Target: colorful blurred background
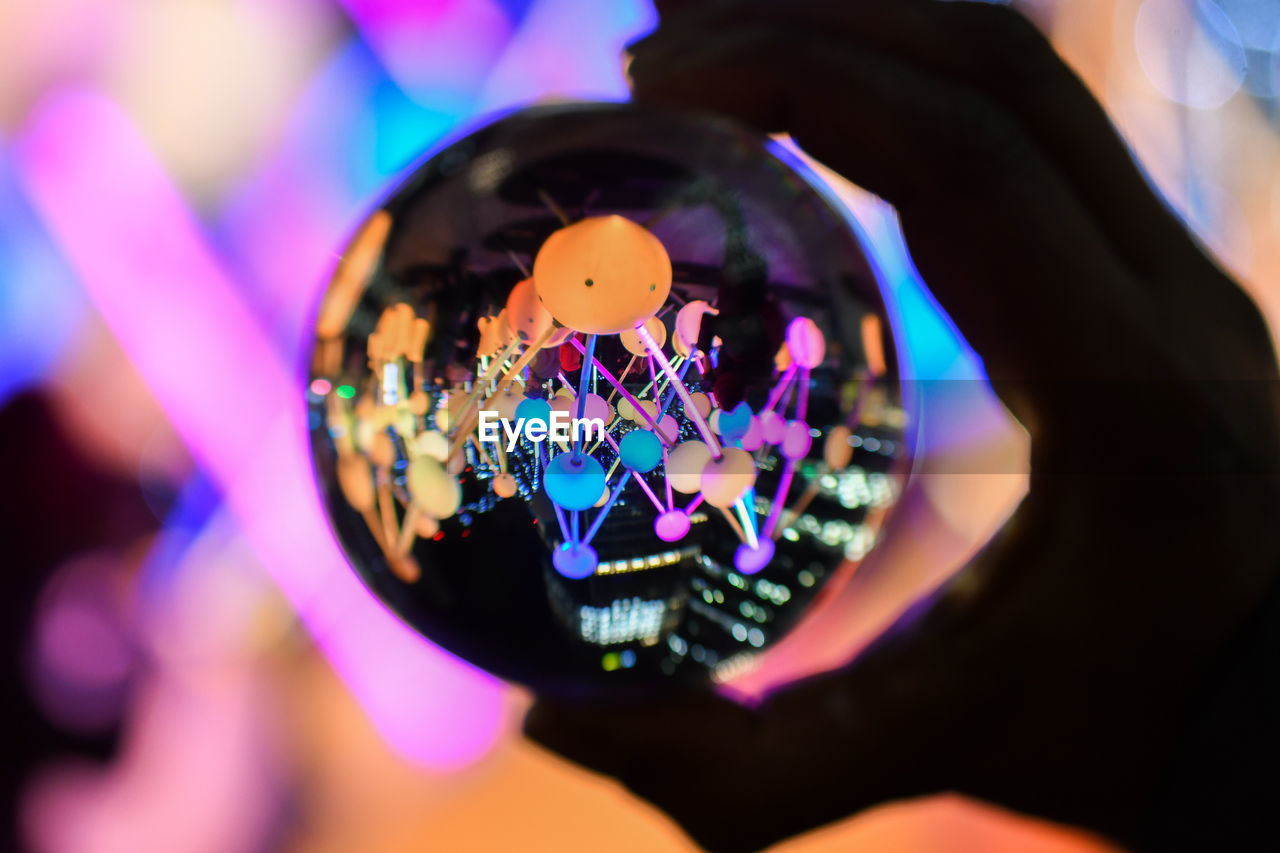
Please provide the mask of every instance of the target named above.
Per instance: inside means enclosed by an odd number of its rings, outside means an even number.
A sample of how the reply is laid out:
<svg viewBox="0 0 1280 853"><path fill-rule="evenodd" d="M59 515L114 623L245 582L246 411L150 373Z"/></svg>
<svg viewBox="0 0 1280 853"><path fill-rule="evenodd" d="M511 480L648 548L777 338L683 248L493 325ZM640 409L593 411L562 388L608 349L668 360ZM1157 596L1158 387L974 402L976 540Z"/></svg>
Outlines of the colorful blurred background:
<svg viewBox="0 0 1280 853"><path fill-rule="evenodd" d="M622 46L657 23L645 0L7 0L0 4L0 518L7 582L3 618L8 752L2 769L8 820L0 847L55 853L299 851L691 850L675 826L619 789L523 742L518 721L530 698L418 639L377 605L346 568L312 494L299 375L309 314L344 238L394 177L434 145L495 112L550 98L625 99ZM1280 0L1031 0L1019 6L1041 26L1105 104L1156 185L1280 327ZM778 649L770 678L839 662L909 602L962 564L1009 512L1024 488L1025 438L994 400L956 412L938 393L926 400L920 469L886 538L831 607L839 618L807 626ZM789 851L1079 851L1111 849L1102 841L951 796L884 807L782 846ZM851 186L838 185L871 238L903 317L908 362L919 379L981 379L981 367L913 274L889 208Z"/></svg>

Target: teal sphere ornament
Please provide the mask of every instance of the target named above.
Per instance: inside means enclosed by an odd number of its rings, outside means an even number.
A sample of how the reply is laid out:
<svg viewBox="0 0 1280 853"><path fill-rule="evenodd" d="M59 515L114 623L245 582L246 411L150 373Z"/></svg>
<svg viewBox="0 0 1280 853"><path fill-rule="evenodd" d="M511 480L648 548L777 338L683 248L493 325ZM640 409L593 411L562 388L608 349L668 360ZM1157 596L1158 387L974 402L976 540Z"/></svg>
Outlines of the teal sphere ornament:
<svg viewBox="0 0 1280 853"><path fill-rule="evenodd" d="M605 490L606 480L604 468L597 460L587 454L577 458L571 450L555 456L547 465L543 474L543 483L547 496L562 510L579 511L588 509L595 505Z"/></svg>
<svg viewBox="0 0 1280 853"><path fill-rule="evenodd" d="M649 473L662 462L662 442L653 432L642 429L633 429L624 434L619 447L619 458L626 467L638 474Z"/></svg>

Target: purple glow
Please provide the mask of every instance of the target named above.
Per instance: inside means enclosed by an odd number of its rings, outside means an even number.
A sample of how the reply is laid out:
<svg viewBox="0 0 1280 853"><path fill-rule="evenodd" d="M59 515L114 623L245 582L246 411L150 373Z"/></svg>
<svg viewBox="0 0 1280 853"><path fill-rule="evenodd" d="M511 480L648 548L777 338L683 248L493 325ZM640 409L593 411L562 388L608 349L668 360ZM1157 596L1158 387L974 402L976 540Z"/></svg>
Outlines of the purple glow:
<svg viewBox="0 0 1280 853"><path fill-rule="evenodd" d="M771 539L763 538L758 543L757 547L751 547L746 544L739 545L735 553L734 562L737 569L744 574L750 575L758 572L768 565L774 554L775 544Z"/></svg>
<svg viewBox="0 0 1280 853"><path fill-rule="evenodd" d="M529 8L520 25L489 74L475 105L476 112L483 113L531 103L548 97L611 100L621 100L629 97L621 58L624 44L656 26L657 16L650 0L539 0Z"/></svg>
<svg viewBox="0 0 1280 853"><path fill-rule="evenodd" d="M784 464L783 470L769 515L761 532L761 537L765 539L771 538L778 522L793 478L796 466L796 459L788 459Z"/></svg>
<svg viewBox="0 0 1280 853"><path fill-rule="evenodd" d="M492 0L342 0L342 4L396 82L423 104L457 108L462 100L468 104L481 87L501 54L513 32L512 23L500 5Z"/></svg>
<svg viewBox="0 0 1280 853"><path fill-rule="evenodd" d="M4 228L0 230L0 400L26 385L39 381L58 363L59 358L80 330L87 308L70 272L38 224L16 184L8 154L0 140L0 206L4 219Z"/></svg>
<svg viewBox="0 0 1280 853"><path fill-rule="evenodd" d="M90 600L59 601L44 614L38 630L38 652L41 663L59 677L87 688L114 686L123 681L132 663L131 654L117 626L112 625L100 604Z"/></svg>
<svg viewBox="0 0 1280 853"><path fill-rule="evenodd" d="M300 389L205 243L198 226L136 132L114 105L96 93L77 91L57 95L42 105L15 149L19 173L39 215L61 245L90 297L202 466L219 483L248 540L384 737L405 756L439 770L465 765L481 757L499 736L506 715L502 684L426 642L378 606L348 568L322 515L307 454Z"/></svg>
<svg viewBox="0 0 1280 853"><path fill-rule="evenodd" d="M703 440L711 451L713 458L718 459L723 455L720 444L694 403L680 376L676 373L645 325L641 323L634 328L636 333L645 345L652 359L656 360L684 404L686 412L694 422Z"/></svg>
<svg viewBox="0 0 1280 853"><path fill-rule="evenodd" d="M762 417L765 412L772 412L778 404L784 391L789 385L797 370L797 366L794 362L788 365L788 366L770 394L768 399L761 412Z"/></svg>
<svg viewBox="0 0 1280 853"><path fill-rule="evenodd" d="M591 355L591 361L594 366L594 372L601 376L619 393L630 403L637 414L643 418L651 430L668 446L672 446L674 442L661 428L640 404L640 401L623 387L607 368ZM586 356L586 350L576 337L572 337L568 340L582 355Z"/></svg>
<svg viewBox="0 0 1280 853"><path fill-rule="evenodd" d="M307 326L319 287L331 270L335 250L343 245L389 177L403 169L458 122L460 114L418 106L393 83L365 44L354 38L338 50L306 87L288 120L278 146L249 179L237 189L221 213L220 239L244 280L237 282L256 317L264 318L278 340L292 347L311 333Z"/></svg>
<svg viewBox="0 0 1280 853"><path fill-rule="evenodd" d="M588 577L594 573L598 565L598 561L595 550L585 542L574 544L565 542L555 549L553 556L553 563L556 569L562 576L573 579L580 579Z"/></svg>

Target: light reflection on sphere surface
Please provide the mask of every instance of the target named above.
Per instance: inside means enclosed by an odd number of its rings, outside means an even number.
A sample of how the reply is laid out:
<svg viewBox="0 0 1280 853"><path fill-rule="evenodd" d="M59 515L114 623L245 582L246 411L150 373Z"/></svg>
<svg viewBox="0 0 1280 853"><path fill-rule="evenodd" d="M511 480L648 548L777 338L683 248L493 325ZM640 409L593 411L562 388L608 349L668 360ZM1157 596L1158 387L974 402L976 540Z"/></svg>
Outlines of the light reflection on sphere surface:
<svg viewBox="0 0 1280 853"><path fill-rule="evenodd" d="M307 394L316 476L331 523L353 566L373 592L422 635L483 668L545 691L576 693L724 679L741 670L793 626L829 582L854 569L872 546L907 472L909 428L881 285L847 216L793 157L772 142L721 120L653 112L626 105L576 105L528 109L489 124L429 158L369 216L347 247L319 307ZM535 442L533 433L578 416L598 419L606 430ZM484 438L481 413L499 440Z"/></svg>

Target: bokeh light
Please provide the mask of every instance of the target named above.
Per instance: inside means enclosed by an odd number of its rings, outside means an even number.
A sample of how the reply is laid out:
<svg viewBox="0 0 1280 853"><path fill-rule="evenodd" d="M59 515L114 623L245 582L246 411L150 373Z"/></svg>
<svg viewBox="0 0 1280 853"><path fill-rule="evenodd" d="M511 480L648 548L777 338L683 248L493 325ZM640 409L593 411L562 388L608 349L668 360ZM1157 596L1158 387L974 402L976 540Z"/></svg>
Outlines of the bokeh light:
<svg viewBox="0 0 1280 853"><path fill-rule="evenodd" d="M373 201L421 158L491 117L533 103L570 98L625 99L622 46L657 23L644 0L211 0L196 5L112 0L16 0L0 7L0 404L13 419L30 410L31 394L49 398L68 442L53 458L73 459L80 450L108 476L133 482L156 533L83 550L84 537L128 529L114 504L94 518L58 516L32 536L49 560L7 566L22 604L19 702L31 705L11 773L20 778L26 842L40 852L461 849L688 850L687 840L651 812L521 742L516 727L526 697L418 638L351 577L310 487L301 393L357 400L353 384L305 385L300 372L311 313L341 248ZM1028 11L1101 98L1156 184L1280 326L1280 18L1271 0L1036 0L1012 3ZM726 636L766 659L760 670L731 659L716 676L755 696L777 679L841 661L984 542L1025 488L1026 439L984 384L982 366L919 280L890 207L827 175L868 235L905 371L923 381L918 473L896 510L915 535L874 540L836 523L783 529L779 549L807 536L840 539L865 566L844 585L823 590L838 625L818 614L773 646L762 614L821 581L804 569L791 587L746 585L696 591L707 608L723 607L716 593L746 592ZM788 850L1072 851L1105 849L1099 841L952 799L894 806L791 843ZM635 596L589 609L582 624L597 638L652 615L651 601ZM73 487L63 470L39 483L7 483L14 504ZM625 677L643 665L631 648L595 654L599 672ZM837 497L862 501L883 486L864 478L838 484ZM705 663L708 648L673 635L665 648Z"/></svg>
<svg viewBox="0 0 1280 853"><path fill-rule="evenodd" d="M1244 48L1234 23L1213 0L1145 0L1139 10L1135 24L1135 36L1138 58L1153 85L1167 97L1181 104L1200 109L1213 109L1222 105L1239 90L1245 78L1247 65Z"/></svg>

